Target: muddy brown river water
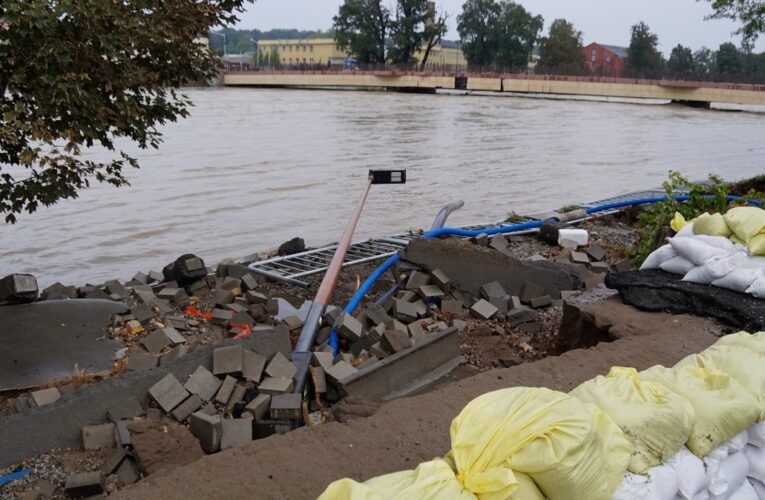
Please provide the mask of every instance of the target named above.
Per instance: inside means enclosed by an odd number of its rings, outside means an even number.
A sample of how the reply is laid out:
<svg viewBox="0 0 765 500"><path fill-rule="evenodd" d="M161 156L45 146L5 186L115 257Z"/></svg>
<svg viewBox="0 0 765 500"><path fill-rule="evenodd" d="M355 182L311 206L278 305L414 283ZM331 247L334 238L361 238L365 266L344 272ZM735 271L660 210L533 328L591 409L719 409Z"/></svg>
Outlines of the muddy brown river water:
<svg viewBox="0 0 765 500"><path fill-rule="evenodd" d="M16 225L0 226L0 276L12 272L32 272L43 285L58 281L68 284L99 283L112 278L128 279L138 270L158 269L184 252L195 252L211 264L225 257L238 257L270 249L287 239L301 235L309 245L320 246L339 238L370 168L408 168L409 183L404 186L377 186L372 191L357 231L357 239L394 233L411 228L428 228L441 205L462 198L467 204L449 220L452 225L498 220L510 212L541 210L659 185L669 169L679 170L691 179L702 179L711 171L732 179L765 172L765 112L728 112L692 109L678 106L538 99L502 96L416 95L376 92L232 89L188 89L187 93L195 103L190 119L164 127L165 141L158 151L140 151L127 145L138 157L143 168L129 172L131 187L92 186L77 198L20 217ZM106 153L95 151L89 157L106 159Z"/></svg>

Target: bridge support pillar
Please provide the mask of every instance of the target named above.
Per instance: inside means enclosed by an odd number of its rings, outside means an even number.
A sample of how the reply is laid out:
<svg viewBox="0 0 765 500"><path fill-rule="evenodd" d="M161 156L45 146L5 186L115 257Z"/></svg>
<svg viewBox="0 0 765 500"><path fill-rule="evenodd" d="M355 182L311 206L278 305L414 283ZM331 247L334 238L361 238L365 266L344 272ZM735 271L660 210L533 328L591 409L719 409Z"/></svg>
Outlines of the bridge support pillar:
<svg viewBox="0 0 765 500"><path fill-rule="evenodd" d="M672 100L671 103L675 104L679 104L693 108L710 109L711 103L707 101L683 100Z"/></svg>

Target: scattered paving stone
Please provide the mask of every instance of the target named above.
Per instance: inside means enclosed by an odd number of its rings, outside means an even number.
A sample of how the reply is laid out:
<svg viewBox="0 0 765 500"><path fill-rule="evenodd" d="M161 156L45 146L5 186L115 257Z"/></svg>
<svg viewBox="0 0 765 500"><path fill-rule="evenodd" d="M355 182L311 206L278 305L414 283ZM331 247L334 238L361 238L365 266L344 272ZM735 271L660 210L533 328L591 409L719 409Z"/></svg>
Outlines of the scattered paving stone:
<svg viewBox="0 0 765 500"><path fill-rule="evenodd" d="M295 374L297 370L294 364L278 351L271 359L265 369L266 374L270 377L275 378L280 378L291 379Z"/></svg>
<svg viewBox="0 0 765 500"><path fill-rule="evenodd" d="M601 261L605 258L607 254L606 250L599 246L592 246L585 250L585 253L595 261Z"/></svg>
<svg viewBox="0 0 765 500"><path fill-rule="evenodd" d="M535 309L538 308L550 306L553 302L551 297L548 295L544 295L546 296L536 297L530 301L530 306Z"/></svg>
<svg viewBox="0 0 765 500"><path fill-rule="evenodd" d="M574 251L575 252L571 252L570 258L571 262L576 263L583 264L587 264L590 262L588 257L586 253Z"/></svg>
<svg viewBox="0 0 765 500"><path fill-rule="evenodd" d="M596 273L606 273L610 271L610 266L608 263L604 262L595 262L590 264L590 270Z"/></svg>
<svg viewBox="0 0 765 500"><path fill-rule="evenodd" d="M235 419L224 419L222 423L221 442L220 447L222 450L244 446L253 440L253 419L247 413L248 417Z"/></svg>
<svg viewBox="0 0 765 500"><path fill-rule="evenodd" d="M244 351L241 345L234 345L214 349L213 354L213 375L220 375L238 373L242 372Z"/></svg>
<svg viewBox="0 0 765 500"><path fill-rule="evenodd" d="M154 318L154 314L148 305L144 304L140 304L130 309L130 313L135 319L137 321L143 325L146 325L150 320Z"/></svg>
<svg viewBox="0 0 765 500"><path fill-rule="evenodd" d="M215 397L215 401L221 404L225 405L228 401L237 383L237 379L233 377L227 375L220 387Z"/></svg>
<svg viewBox="0 0 765 500"><path fill-rule="evenodd" d="M0 280L0 302L21 303L30 302L36 299L38 295L38 287L37 282L34 276L30 274L11 274Z"/></svg>
<svg viewBox="0 0 765 500"><path fill-rule="evenodd" d="M333 363L333 354L330 352L314 352L312 356L312 364L315 366L320 366L325 369L331 367Z"/></svg>
<svg viewBox="0 0 765 500"><path fill-rule="evenodd" d="M182 422L189 418L190 415L198 410L202 406L203 402L201 398L196 394L193 394L173 410L171 414L178 422Z"/></svg>
<svg viewBox="0 0 765 500"><path fill-rule="evenodd" d="M267 378L262 381L258 387L259 391L264 394L275 395L292 391L293 387L293 379L289 378Z"/></svg>
<svg viewBox="0 0 765 500"><path fill-rule="evenodd" d="M302 414L302 397L300 394L290 393L290 394L274 395L271 400L270 413L270 419L300 419Z"/></svg>
<svg viewBox="0 0 765 500"><path fill-rule="evenodd" d="M203 366L199 366L193 374L189 378L184 386L190 393L199 395L203 401L211 401L222 385L222 381L216 377L208 370Z"/></svg>
<svg viewBox="0 0 765 500"><path fill-rule="evenodd" d="M128 426L130 422L129 420L121 420L115 423L115 439L118 446L124 447L128 446L132 446L132 441Z"/></svg>
<svg viewBox="0 0 765 500"><path fill-rule="evenodd" d="M625 272L630 271L632 266L631 261L631 260L627 258L628 259L623 259L619 261L614 264L614 270L617 272Z"/></svg>
<svg viewBox="0 0 765 500"><path fill-rule="evenodd" d="M381 359L385 358L388 354L382 347L380 341L371 347L369 351L370 355ZM325 369L325 374L329 375L328 371L329 370Z"/></svg>
<svg viewBox="0 0 765 500"><path fill-rule="evenodd" d="M113 423L109 423L105 424L83 426L82 430L82 436L83 448L86 450L95 450L114 447L115 441L115 427Z"/></svg>
<svg viewBox="0 0 765 500"><path fill-rule="evenodd" d="M119 446L106 460L100 470L107 476L113 474L119 467L125 459L129 454L127 450Z"/></svg>
<svg viewBox="0 0 765 500"><path fill-rule="evenodd" d="M338 317L334 324L334 328L340 336L352 342L354 342L360 339L363 331L363 325L355 318L351 314L341 313Z"/></svg>
<svg viewBox="0 0 765 500"><path fill-rule="evenodd" d="M418 317L417 309L413 303L404 301L399 299L394 299L393 312L397 319L406 323L413 321Z"/></svg>
<svg viewBox="0 0 765 500"><path fill-rule="evenodd" d="M188 353L188 349L185 345L181 344L171 349L171 350L160 358L159 365L161 367L165 367L171 363Z"/></svg>
<svg viewBox="0 0 765 500"><path fill-rule="evenodd" d="M484 284L481 288L481 294L484 299L489 300L492 298L499 298L508 296L507 292L506 292L502 286L498 281L495 281L490 283Z"/></svg>
<svg viewBox="0 0 765 500"><path fill-rule="evenodd" d="M489 247L490 247L498 251L503 251L507 250L508 242L502 234L492 237L489 243Z"/></svg>
<svg viewBox="0 0 765 500"><path fill-rule="evenodd" d="M133 397L128 397L123 399L111 407L107 409L107 417L111 422L116 423L125 419L131 419L140 415L144 412L143 408L137 399Z"/></svg>
<svg viewBox="0 0 765 500"><path fill-rule="evenodd" d="M166 287L157 293L157 297L164 300L168 301L173 304L180 307L184 307L188 303L189 299L186 291L182 288Z"/></svg>
<svg viewBox="0 0 765 500"><path fill-rule="evenodd" d="M519 296L512 296L508 305L508 310L516 309L521 307L522 306L522 302Z"/></svg>
<svg viewBox="0 0 765 500"><path fill-rule="evenodd" d="M169 413L189 396L189 392L183 387L174 375L168 374L148 390L149 394L153 398L165 413Z"/></svg>
<svg viewBox="0 0 765 500"><path fill-rule="evenodd" d="M405 349L411 346L411 342L408 332L403 332L396 330L388 330L384 333L380 342L383 349L392 353L395 353Z"/></svg>
<svg viewBox="0 0 765 500"><path fill-rule="evenodd" d="M225 406L228 408L233 408L235 404L241 402L244 397L246 392L246 388L240 384L237 384L234 388L231 395L228 400Z"/></svg>
<svg viewBox="0 0 765 500"><path fill-rule="evenodd" d="M418 292L421 297L426 301L442 298L445 294L439 287L435 285L425 285L418 288Z"/></svg>
<svg viewBox="0 0 765 500"><path fill-rule="evenodd" d="M348 377L359 371L346 361L342 361L325 370L326 376L331 380L335 382L339 382Z"/></svg>
<svg viewBox="0 0 765 500"><path fill-rule="evenodd" d="M265 357L252 351L246 350L243 353L243 361L242 376L246 379L256 383L260 381L265 365L266 361Z"/></svg>
<svg viewBox="0 0 765 500"><path fill-rule="evenodd" d="M171 341L161 329L156 329L141 340L141 344L152 354L155 355L160 353L167 347L171 346Z"/></svg>
<svg viewBox="0 0 765 500"><path fill-rule="evenodd" d="M545 295L545 292L543 288L532 283L526 283L523 287L521 293L520 299L522 303L528 304L532 299Z"/></svg>
<svg viewBox="0 0 765 500"><path fill-rule="evenodd" d="M473 237L471 241L475 244L482 247L487 247L489 242L489 238L487 234L483 233L482 233L478 235L474 237Z"/></svg>
<svg viewBox="0 0 765 500"><path fill-rule="evenodd" d="M510 307L510 296L505 296L503 297L492 297L488 300L493 306L497 308L499 314L506 314Z"/></svg>
<svg viewBox="0 0 765 500"><path fill-rule="evenodd" d="M165 335L173 345L176 345L186 343L186 338L178 332L175 328L169 326L162 329L162 330Z"/></svg>
<svg viewBox="0 0 765 500"><path fill-rule="evenodd" d="M41 407L55 402L61 398L61 394L58 388L53 387L32 392L30 395L37 407Z"/></svg>
<svg viewBox="0 0 765 500"><path fill-rule="evenodd" d="M230 310L216 308L212 310L213 316L211 320L210 319L211 324L225 327L233 315Z"/></svg>
<svg viewBox="0 0 765 500"><path fill-rule="evenodd" d="M251 290L246 293L245 297L249 303L254 304L265 304L269 300L267 296L263 293Z"/></svg>
<svg viewBox="0 0 765 500"><path fill-rule="evenodd" d="M272 395L262 393L257 395L254 399L245 406L245 411L253 415L254 420L257 421L261 420L268 415L270 407L270 403Z"/></svg>
<svg viewBox="0 0 765 500"><path fill-rule="evenodd" d="M506 324L511 327L514 327L520 324L533 320L537 314L534 310L529 307L525 306L521 306L512 310L507 313L506 318Z"/></svg>
<svg viewBox="0 0 765 500"><path fill-rule="evenodd" d="M185 286L206 276L207 270L202 259L192 254L185 254L163 268L163 274L165 281L176 281L180 286Z"/></svg>
<svg viewBox="0 0 765 500"><path fill-rule="evenodd" d="M140 472L135 462L132 458L128 457L122 463L115 473L122 484L126 486L136 483L140 478Z"/></svg>
<svg viewBox="0 0 765 500"><path fill-rule="evenodd" d="M105 487L103 474L99 471L94 472L90 472L70 475L67 477L64 489L68 495L75 498L92 496L102 494Z"/></svg>
<svg viewBox="0 0 765 500"><path fill-rule="evenodd" d="M479 299L470 309L477 317L488 320L497 314L498 308L490 303L484 299Z"/></svg>
<svg viewBox="0 0 765 500"><path fill-rule="evenodd" d="M430 283L430 275L424 272L415 270L411 272L411 273L407 281L406 286L406 290L410 291L415 292L422 286L426 285Z"/></svg>
<svg viewBox="0 0 765 500"><path fill-rule="evenodd" d="M209 415L201 411L197 411L190 416L189 425L192 435L198 439L203 450L208 453L215 453L220 449L221 441L222 421L219 415Z"/></svg>
<svg viewBox="0 0 765 500"><path fill-rule="evenodd" d="M465 330L467 326L467 322L462 320L458 320L456 319L452 321L452 325L456 328L461 332Z"/></svg>

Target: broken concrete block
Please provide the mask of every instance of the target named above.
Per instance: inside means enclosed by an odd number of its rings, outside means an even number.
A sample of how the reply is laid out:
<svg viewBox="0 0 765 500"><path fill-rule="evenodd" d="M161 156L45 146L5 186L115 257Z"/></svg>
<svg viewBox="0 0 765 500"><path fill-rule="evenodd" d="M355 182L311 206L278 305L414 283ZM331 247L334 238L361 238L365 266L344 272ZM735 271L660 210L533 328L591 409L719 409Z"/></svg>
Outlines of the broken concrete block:
<svg viewBox="0 0 765 500"><path fill-rule="evenodd" d="M399 321L394 319L393 321L391 330L396 330L404 333L408 333L408 328L406 325Z"/></svg>
<svg viewBox="0 0 765 500"><path fill-rule="evenodd" d="M126 397L107 409L107 417L111 422L116 423L125 419L131 419L140 415L144 412L143 408L137 399L133 397Z"/></svg>
<svg viewBox="0 0 765 500"><path fill-rule="evenodd" d="M237 379L233 377L227 375L224 380L219 389L215 397L215 401L221 404L225 405L228 401L233 391L237 384Z"/></svg>
<svg viewBox="0 0 765 500"><path fill-rule="evenodd" d="M171 412L172 417L179 422L182 422L189 418L190 415L200 409L203 403L201 398L197 394L193 394Z"/></svg>
<svg viewBox="0 0 765 500"><path fill-rule="evenodd" d="M184 388L173 374L167 374L166 376L150 388L148 392L151 398L155 400L165 413L169 413L189 396L189 392Z"/></svg>
<svg viewBox="0 0 765 500"><path fill-rule="evenodd" d="M141 351L135 351L130 353L126 367L126 371L142 371L157 367L157 359L154 355Z"/></svg>
<svg viewBox="0 0 765 500"><path fill-rule="evenodd" d="M484 299L480 299L470 308L471 312L475 314L479 318L488 320L498 313L498 308L493 305Z"/></svg>
<svg viewBox="0 0 765 500"><path fill-rule="evenodd" d="M265 357L252 351L246 350L243 353L243 359L242 376L246 379L256 383L260 381L265 365L266 361Z"/></svg>
<svg viewBox="0 0 765 500"><path fill-rule="evenodd" d="M384 350L393 353L398 352L411 346L411 341L408 332L403 332L396 330L387 330L383 335L380 343Z"/></svg>
<svg viewBox="0 0 765 500"><path fill-rule="evenodd" d="M506 251L508 246L508 242L504 236L499 234L491 238L489 243L489 247L494 249L498 251Z"/></svg>
<svg viewBox="0 0 765 500"><path fill-rule="evenodd" d="M334 324L335 331L342 337L351 342L355 342L361 337L363 330L362 324L355 318L349 314L341 313L338 317Z"/></svg>
<svg viewBox="0 0 765 500"><path fill-rule="evenodd" d="M355 374L358 370L346 361L342 361L325 370L325 375L331 380L335 382L339 382L351 375Z"/></svg>
<svg viewBox="0 0 765 500"><path fill-rule="evenodd" d="M443 291L439 287L435 285L426 285L419 287L418 292L420 296L427 302L431 300L439 299L445 295Z"/></svg>
<svg viewBox="0 0 765 500"><path fill-rule="evenodd" d="M109 423L105 424L83 426L82 430L82 436L83 448L86 450L95 450L114 447L115 443L115 427L113 423Z"/></svg>
<svg viewBox="0 0 765 500"><path fill-rule="evenodd" d="M382 323L377 325L369 331L368 336L369 334L370 338L376 342L379 342L383 334L387 328L386 324ZM393 320L391 320L391 327L393 323Z"/></svg>
<svg viewBox="0 0 765 500"><path fill-rule="evenodd" d="M34 301L38 295L38 287L37 282L34 276L30 274L11 274L0 280L0 302L21 303Z"/></svg>
<svg viewBox="0 0 765 500"><path fill-rule="evenodd" d="M234 405L242 400L246 392L246 388L243 385L237 384L234 388L225 406L228 408L233 408Z"/></svg>
<svg viewBox="0 0 765 500"><path fill-rule="evenodd" d="M188 349L185 345L181 344L177 345L168 352L161 357L159 363L159 367L165 367L176 360L188 353Z"/></svg>
<svg viewBox="0 0 765 500"><path fill-rule="evenodd" d="M244 351L241 345L234 345L214 349L213 354L213 375L219 375L237 373L242 372L243 364Z"/></svg>
<svg viewBox="0 0 765 500"><path fill-rule="evenodd" d="M265 378L258 387L258 390L262 393L272 395L280 394L292 391L294 383L292 378Z"/></svg>
<svg viewBox="0 0 765 500"><path fill-rule="evenodd" d="M412 303L400 300L401 299L394 299L393 312L396 318L404 323L408 323L417 319L418 316L416 307Z"/></svg>
<svg viewBox="0 0 765 500"><path fill-rule="evenodd" d="M275 378L280 378L291 379L295 374L297 370L294 364L278 351L271 359L265 369L266 374L270 377Z"/></svg>
<svg viewBox="0 0 765 500"><path fill-rule="evenodd" d="M221 429L221 442L220 446L221 450L244 446L252 441L253 437L253 418L247 413L248 417L233 419L223 419Z"/></svg>
<svg viewBox="0 0 765 500"><path fill-rule="evenodd" d="M498 298L505 297L508 295L502 286L498 281L495 281L482 285L481 290L481 294L483 298L489 301L493 298Z"/></svg>
<svg viewBox="0 0 765 500"><path fill-rule="evenodd" d="M69 475L67 477L64 489L69 496L76 498L93 496L102 494L105 488L103 472L98 471Z"/></svg>
<svg viewBox="0 0 765 500"><path fill-rule="evenodd" d="M253 417L255 421L261 420L267 416L270 408L270 403L272 396L268 394L261 393L246 405L244 411L250 413Z"/></svg>
<svg viewBox="0 0 765 500"><path fill-rule="evenodd" d="M530 301L529 305L535 309L552 305L553 302L551 297L548 294L543 296L534 298Z"/></svg>
<svg viewBox="0 0 765 500"><path fill-rule="evenodd" d="M61 398L61 394L58 388L53 387L32 392L30 395L36 405L40 407L56 402L57 400Z"/></svg>
<svg viewBox="0 0 765 500"><path fill-rule="evenodd" d="M161 329L156 329L142 339L141 338L141 343L151 354L155 355L160 353L167 347L171 346L171 341Z"/></svg>
<svg viewBox="0 0 765 500"><path fill-rule="evenodd" d="M430 277L427 273L420 271L415 270L411 272L411 273L407 281L405 289L410 291L415 292L422 286L426 285L430 283Z"/></svg>
<svg viewBox="0 0 765 500"><path fill-rule="evenodd" d="M272 396L270 410L270 419L300 419L302 412L302 398L300 394L291 393Z"/></svg>
<svg viewBox="0 0 765 500"><path fill-rule="evenodd" d="M186 390L193 394L198 394L203 401L211 401L214 397L222 385L222 381L203 366L199 366L193 374L189 378L184 386Z"/></svg>
<svg viewBox="0 0 765 500"><path fill-rule="evenodd" d="M192 434L198 439L203 450L208 453L216 453L220 448L221 442L222 422L220 416L216 415L209 415L201 411L197 411L190 416L189 423L189 427Z"/></svg>

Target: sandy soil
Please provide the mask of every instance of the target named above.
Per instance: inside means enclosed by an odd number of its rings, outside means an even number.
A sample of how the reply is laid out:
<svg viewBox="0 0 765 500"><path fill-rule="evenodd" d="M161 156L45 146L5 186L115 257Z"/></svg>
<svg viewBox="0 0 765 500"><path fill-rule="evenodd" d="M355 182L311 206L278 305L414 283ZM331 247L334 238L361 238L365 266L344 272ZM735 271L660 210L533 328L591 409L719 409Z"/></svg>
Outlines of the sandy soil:
<svg viewBox="0 0 765 500"><path fill-rule="evenodd" d="M260 498L299 499L316 497L334 480L344 477L364 480L377 475L415 467L418 463L442 455L449 450L449 423L470 400L486 392L510 386L542 386L565 391L596 375L605 373L611 366L620 365L643 369L656 364L672 365L686 355L701 351L715 341L721 330L715 323L698 317L643 313L612 299L594 305L591 309L602 319L601 325L610 329L616 341L509 368L492 370L441 387L428 393L383 404L376 411L361 404L356 414L369 417L299 429L284 436L276 436L253 442L246 447L209 456L168 473L152 476L135 486L117 494L117 498Z"/></svg>

